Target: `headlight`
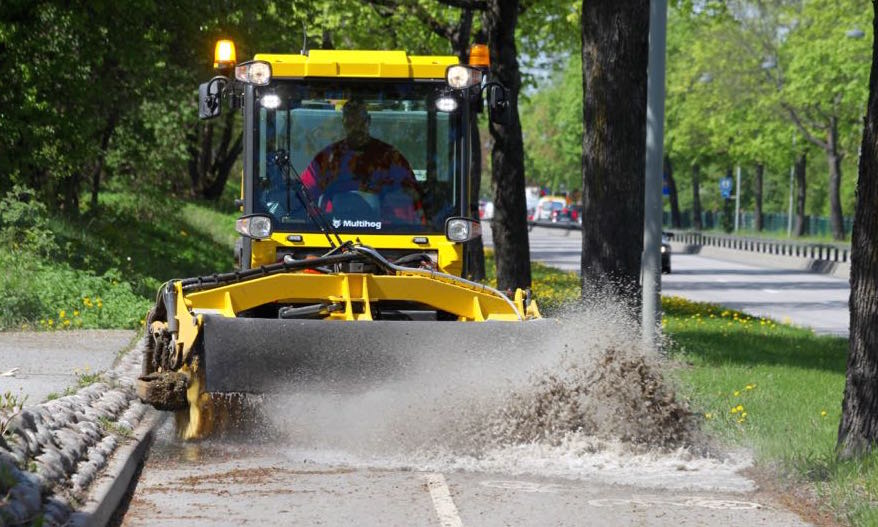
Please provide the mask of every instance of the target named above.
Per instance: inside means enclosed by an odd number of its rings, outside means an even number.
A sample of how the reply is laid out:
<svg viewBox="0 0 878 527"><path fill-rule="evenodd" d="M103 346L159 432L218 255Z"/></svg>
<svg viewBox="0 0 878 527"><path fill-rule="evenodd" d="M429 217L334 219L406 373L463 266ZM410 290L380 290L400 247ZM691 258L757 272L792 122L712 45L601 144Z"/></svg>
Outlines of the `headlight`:
<svg viewBox="0 0 878 527"><path fill-rule="evenodd" d="M458 104L455 98L447 96L443 96L436 100L436 106L437 110L447 113L453 112L458 108Z"/></svg>
<svg viewBox="0 0 878 527"><path fill-rule="evenodd" d="M446 222L446 236L450 241L457 242L465 242L481 236L481 223L467 218L459 218L449 218Z"/></svg>
<svg viewBox="0 0 878 527"><path fill-rule="evenodd" d="M446 79L449 86L455 89L464 89L481 84L483 75L482 71L468 66L460 65L452 65L447 68L446 73Z"/></svg>
<svg viewBox="0 0 878 527"><path fill-rule="evenodd" d="M236 231L244 236L256 239L267 239L272 233L271 218L267 216L257 215L252 215L239 218L236 221Z"/></svg>
<svg viewBox="0 0 878 527"><path fill-rule="evenodd" d="M266 62L252 61L236 66L235 71L235 78L239 81L255 85L262 86L267 85L271 79L271 66Z"/></svg>

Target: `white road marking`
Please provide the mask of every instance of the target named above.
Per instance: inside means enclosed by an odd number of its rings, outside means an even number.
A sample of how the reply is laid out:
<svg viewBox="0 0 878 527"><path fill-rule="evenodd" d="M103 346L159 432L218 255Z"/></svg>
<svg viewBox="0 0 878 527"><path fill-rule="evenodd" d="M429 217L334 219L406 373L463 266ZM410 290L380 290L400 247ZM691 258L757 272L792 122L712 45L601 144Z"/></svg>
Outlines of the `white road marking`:
<svg viewBox="0 0 878 527"><path fill-rule="evenodd" d="M0 373L0 377L14 377L19 368L12 368L12 369L5 372Z"/></svg>
<svg viewBox="0 0 878 527"><path fill-rule="evenodd" d="M762 291L767 293L774 294L779 294L780 292L779 290L769 289L762 289Z"/></svg>
<svg viewBox="0 0 878 527"><path fill-rule="evenodd" d="M427 483L436 512L442 527L463 527L457 508L453 501L444 476L440 473L427 474Z"/></svg>

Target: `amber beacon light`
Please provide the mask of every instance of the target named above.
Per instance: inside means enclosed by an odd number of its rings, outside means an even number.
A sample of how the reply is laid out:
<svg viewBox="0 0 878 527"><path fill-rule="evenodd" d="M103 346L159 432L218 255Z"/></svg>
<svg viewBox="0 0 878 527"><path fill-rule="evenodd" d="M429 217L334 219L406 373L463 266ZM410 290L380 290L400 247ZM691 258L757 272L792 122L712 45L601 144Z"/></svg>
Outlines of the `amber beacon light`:
<svg viewBox="0 0 878 527"><path fill-rule="evenodd" d="M215 47L214 66L215 69L227 69L236 65L236 50L233 40L218 40Z"/></svg>
<svg viewBox="0 0 878 527"><path fill-rule="evenodd" d="M475 67L482 67L486 68L490 67L490 54L488 46L483 44L473 44L470 49L469 60L469 65Z"/></svg>

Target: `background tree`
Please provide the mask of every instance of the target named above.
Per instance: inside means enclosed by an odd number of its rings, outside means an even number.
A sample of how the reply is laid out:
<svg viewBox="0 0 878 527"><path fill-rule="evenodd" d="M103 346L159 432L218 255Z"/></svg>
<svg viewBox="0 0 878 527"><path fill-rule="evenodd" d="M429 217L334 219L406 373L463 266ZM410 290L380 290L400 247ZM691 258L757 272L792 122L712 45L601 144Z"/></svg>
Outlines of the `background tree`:
<svg viewBox="0 0 878 527"><path fill-rule="evenodd" d="M862 137L857 189L857 201L852 240L851 290L850 305L850 334L846 381L838 439L838 450L840 458L848 458L868 452L878 440L878 209L878 125L878 42L873 42L867 113ZM878 0L873 0L873 30L878 30Z"/></svg>
<svg viewBox="0 0 878 527"><path fill-rule="evenodd" d="M584 298L605 285L622 299L636 298L639 288L640 264L643 241L645 139L649 9L647 1L584 0L582 6L583 124L583 238L581 271Z"/></svg>

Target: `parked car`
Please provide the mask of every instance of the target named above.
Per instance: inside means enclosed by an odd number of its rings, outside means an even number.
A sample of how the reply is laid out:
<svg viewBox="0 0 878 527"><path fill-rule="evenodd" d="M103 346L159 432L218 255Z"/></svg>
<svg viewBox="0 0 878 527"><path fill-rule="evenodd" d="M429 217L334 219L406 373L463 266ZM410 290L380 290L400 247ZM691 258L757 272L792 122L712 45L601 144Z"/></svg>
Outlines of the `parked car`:
<svg viewBox="0 0 878 527"><path fill-rule="evenodd" d="M664 274L671 274L671 250L670 239L673 238L673 233L667 233L663 232L661 242L661 272Z"/></svg>
<svg viewBox="0 0 878 527"><path fill-rule="evenodd" d="M547 222L554 221L554 214L557 210L559 212L567 206L565 197L556 196L546 196L539 199L533 217L533 221L545 221Z"/></svg>

